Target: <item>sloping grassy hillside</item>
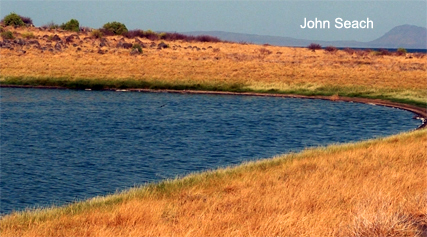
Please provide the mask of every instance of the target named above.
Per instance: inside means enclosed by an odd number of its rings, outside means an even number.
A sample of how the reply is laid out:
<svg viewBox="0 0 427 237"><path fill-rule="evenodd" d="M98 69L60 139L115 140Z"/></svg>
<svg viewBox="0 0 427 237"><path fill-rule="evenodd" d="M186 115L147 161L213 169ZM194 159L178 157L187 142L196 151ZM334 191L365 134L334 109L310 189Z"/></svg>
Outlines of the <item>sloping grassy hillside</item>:
<svg viewBox="0 0 427 237"><path fill-rule="evenodd" d="M425 106L427 93L426 82L427 61L425 55L408 54L403 56L389 55L381 55L377 52L340 50L331 52L323 50L312 51L305 48L295 48L220 42L197 42L149 40L144 38L128 38L121 36L109 36L102 38L96 38L90 33L78 33L59 30L41 30L37 28L20 28L16 29L5 27L4 30L12 30L18 44L9 43L10 48L1 48L2 62L0 66L0 84L50 85L84 89L89 88L96 89L116 87L124 88L185 89L273 92L314 95L335 95L379 98L412 102ZM123 43L143 45L143 53L131 55L132 49L122 48ZM163 42L168 48L158 46ZM30 33L33 39L26 39Z"/></svg>
<svg viewBox="0 0 427 237"><path fill-rule="evenodd" d="M168 181L130 190L124 193L106 197L101 197L64 207L9 215L0 220L1 236L208 236L421 236L427 232L427 198L425 194L427 183L427 139L426 129L387 138L345 145L334 145L324 148L311 149L300 153L281 156L268 160L245 164L237 167L192 175L182 179Z"/></svg>

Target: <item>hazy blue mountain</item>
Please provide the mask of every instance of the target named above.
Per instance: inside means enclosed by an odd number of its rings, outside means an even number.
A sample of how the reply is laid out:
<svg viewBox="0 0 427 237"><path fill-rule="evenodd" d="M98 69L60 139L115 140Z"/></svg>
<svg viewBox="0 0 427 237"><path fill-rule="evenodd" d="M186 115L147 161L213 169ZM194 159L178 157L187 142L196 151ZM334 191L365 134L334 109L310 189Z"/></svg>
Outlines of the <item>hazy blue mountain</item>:
<svg viewBox="0 0 427 237"><path fill-rule="evenodd" d="M368 42L371 45L375 47L397 48L401 47L406 48L416 48L420 49L422 48L426 48L427 36L427 28L410 25L401 25L394 28L385 34L381 37L375 40Z"/></svg>
<svg viewBox="0 0 427 237"><path fill-rule="evenodd" d="M401 47L411 49L426 49L427 47L426 38L427 28L410 25L401 25L394 28L379 38L369 42L347 41L330 41L308 40L286 37L249 34L236 33L219 31L202 31L182 32L183 34L192 35L209 35L217 37L223 40L237 42L244 42L258 44L267 44L283 46L298 46L305 47L312 43L317 43L323 46L327 46L331 45L336 47L371 48L399 48Z"/></svg>

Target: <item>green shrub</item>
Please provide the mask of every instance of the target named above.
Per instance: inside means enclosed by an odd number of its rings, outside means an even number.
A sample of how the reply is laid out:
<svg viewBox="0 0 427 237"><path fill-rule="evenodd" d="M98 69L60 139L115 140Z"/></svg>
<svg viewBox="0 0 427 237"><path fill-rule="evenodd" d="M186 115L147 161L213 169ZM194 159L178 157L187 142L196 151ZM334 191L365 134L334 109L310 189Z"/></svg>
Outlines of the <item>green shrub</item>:
<svg viewBox="0 0 427 237"><path fill-rule="evenodd" d="M406 55L407 51L406 49L402 48L398 48L397 51L397 55L401 56L404 55L402 56Z"/></svg>
<svg viewBox="0 0 427 237"><path fill-rule="evenodd" d="M140 44L133 44L132 49L137 49L139 53L142 53L143 52L142 48Z"/></svg>
<svg viewBox="0 0 427 237"><path fill-rule="evenodd" d="M97 39L102 38L103 34L99 29L95 29L97 30L93 30L91 33L92 37L96 38Z"/></svg>
<svg viewBox="0 0 427 237"><path fill-rule="evenodd" d="M67 22L62 24L60 27L61 28L65 30L79 32L79 24L78 20L74 19L71 19L71 20Z"/></svg>
<svg viewBox="0 0 427 237"><path fill-rule="evenodd" d="M145 34L157 34L155 32L150 29L149 29L145 31Z"/></svg>
<svg viewBox="0 0 427 237"><path fill-rule="evenodd" d="M20 16L15 13L10 13L10 14L4 17L3 22L6 26L24 26L25 24L23 20L22 20Z"/></svg>
<svg viewBox="0 0 427 237"><path fill-rule="evenodd" d="M12 32L10 31L6 31L1 33L1 37L4 39L12 39L16 38L14 37Z"/></svg>
<svg viewBox="0 0 427 237"><path fill-rule="evenodd" d="M115 22L109 22L103 25L103 28L108 31L114 33L116 35L121 35L127 32L128 32L128 30L124 24L119 22Z"/></svg>
<svg viewBox="0 0 427 237"><path fill-rule="evenodd" d="M22 33L22 37L26 39L34 39L35 37L33 33L31 32L25 32L27 33Z"/></svg>
<svg viewBox="0 0 427 237"><path fill-rule="evenodd" d="M166 39L167 33L163 33L165 32L158 34L158 38L161 40L162 40Z"/></svg>

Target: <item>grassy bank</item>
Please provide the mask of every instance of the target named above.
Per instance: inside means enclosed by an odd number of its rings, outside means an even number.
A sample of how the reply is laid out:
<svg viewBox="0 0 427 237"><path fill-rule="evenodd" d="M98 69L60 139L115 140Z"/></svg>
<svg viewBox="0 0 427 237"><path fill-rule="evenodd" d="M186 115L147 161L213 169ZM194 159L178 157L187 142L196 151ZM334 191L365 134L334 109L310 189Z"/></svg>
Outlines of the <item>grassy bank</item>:
<svg viewBox="0 0 427 237"><path fill-rule="evenodd" d="M174 236L261 236L421 236L427 227L427 200L425 194L426 186L427 155L425 151L427 135L426 129L385 138L342 145L333 145L323 148L310 149L300 153L281 156L266 160L244 164L236 167L191 175L181 179L171 180L132 189L123 193L97 198L63 207L18 213L1 218L0 225L2 236L144 236L151 235Z"/></svg>
<svg viewBox="0 0 427 237"><path fill-rule="evenodd" d="M143 38L136 39L119 36L108 36L100 39L92 37L90 33L78 33L56 30L43 31L37 28L12 29L17 40L22 39L30 31L34 37L30 43L15 45L11 49L1 48L2 62L0 66L0 84L17 84L62 86L70 88L87 89L116 88L120 89L131 88L213 90L220 91L280 93L311 95L334 95L354 97L379 98L397 102L409 103L425 107L427 95L426 80L427 62L424 55L418 56L410 54L400 56L379 54L375 52L341 50L330 52L323 50L312 51L305 48L294 48L265 45L256 45L227 42L195 42L150 40ZM136 42L143 46L143 54L130 55L131 49L120 48L118 42L132 44ZM167 44L167 48L157 48L160 43Z"/></svg>
<svg viewBox="0 0 427 237"><path fill-rule="evenodd" d="M9 85L37 86L58 87L72 89L78 89L82 90L86 89L97 90L122 89L150 89L157 90L155 89L186 90L195 90L218 91L223 91L240 92L247 91L243 85L237 84L220 84L218 83L200 84L188 82L184 83L171 82L158 80L147 80L125 79L112 79L108 80L96 79L81 79L59 78L39 78L17 77L8 77L6 78L0 79L0 85Z"/></svg>
<svg viewBox="0 0 427 237"><path fill-rule="evenodd" d="M180 82L156 80L149 79L145 80L129 79L111 79L107 80L95 78L91 79L52 78L48 77L40 77L36 78L24 77L6 77L0 79L0 85L33 86L62 87L60 88L77 89L105 90L114 89L148 89L159 90L163 89L174 90L191 90L212 91L245 92L285 94L290 94L312 96L332 96L351 97L377 99L400 103L413 105L424 108L427 107L426 96L422 90L414 90L384 89L350 86L319 86L314 88L306 85L295 85L282 89L254 89L247 85L240 83L231 84L215 82L205 82L202 84L190 81L186 82Z"/></svg>

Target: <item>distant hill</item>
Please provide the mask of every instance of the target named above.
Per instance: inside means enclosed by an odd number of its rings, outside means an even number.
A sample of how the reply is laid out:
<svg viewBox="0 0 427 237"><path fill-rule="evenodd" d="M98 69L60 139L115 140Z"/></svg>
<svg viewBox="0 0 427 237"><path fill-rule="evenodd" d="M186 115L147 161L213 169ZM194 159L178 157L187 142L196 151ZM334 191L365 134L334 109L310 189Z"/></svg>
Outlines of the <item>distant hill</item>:
<svg viewBox="0 0 427 237"><path fill-rule="evenodd" d="M401 25L394 28L381 37L375 40L367 42L375 47L398 48L398 47L423 49L426 48L427 36L427 28L410 25Z"/></svg>
<svg viewBox="0 0 427 237"><path fill-rule="evenodd" d="M378 39L369 42L347 41L330 41L308 40L286 37L249 34L236 33L219 31L202 31L182 32L183 34L192 35L209 35L217 37L223 40L237 42L244 42L258 44L267 44L283 46L297 46L304 47L312 43L317 43L323 46L332 45L336 47L370 48L397 48L401 47L411 49L427 49L427 41L426 36L427 28L410 25L402 25L395 27Z"/></svg>

